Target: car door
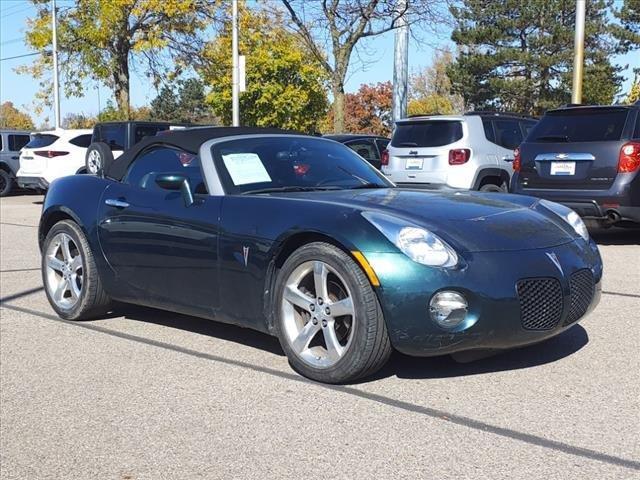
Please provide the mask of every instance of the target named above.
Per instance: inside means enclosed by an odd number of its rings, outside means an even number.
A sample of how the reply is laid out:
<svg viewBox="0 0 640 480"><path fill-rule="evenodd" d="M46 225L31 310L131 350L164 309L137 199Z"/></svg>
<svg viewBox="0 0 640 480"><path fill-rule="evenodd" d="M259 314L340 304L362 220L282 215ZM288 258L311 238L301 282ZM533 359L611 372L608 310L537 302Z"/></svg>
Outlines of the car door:
<svg viewBox="0 0 640 480"><path fill-rule="evenodd" d="M218 241L221 198L208 195L201 171L199 158L191 153L163 146L156 146L141 152L131 165L123 181L111 184L105 191L99 207L98 220L99 239L105 257L115 273L118 293L123 299L191 314L214 318L219 302L218 269ZM156 181L162 173L186 177L193 197L193 205L186 202L184 192L164 189Z"/></svg>
<svg viewBox="0 0 640 480"><path fill-rule="evenodd" d="M381 167L381 162L380 155L377 148L372 139L359 139L357 140L353 140L345 143L345 145L349 147L375 167L375 168L380 169Z"/></svg>
<svg viewBox="0 0 640 480"><path fill-rule="evenodd" d="M5 161L10 165L10 167L15 175L19 168L19 155L20 151L25 145L29 143L30 139L29 135L25 134L11 134L11 133L7 135L7 143L8 149Z"/></svg>
<svg viewBox="0 0 640 480"><path fill-rule="evenodd" d="M523 142L523 134L520 123L517 119L503 118L493 120L493 124L495 133L495 142L498 146L498 160L501 168L507 168L512 174L513 170L512 163L514 159L514 150Z"/></svg>

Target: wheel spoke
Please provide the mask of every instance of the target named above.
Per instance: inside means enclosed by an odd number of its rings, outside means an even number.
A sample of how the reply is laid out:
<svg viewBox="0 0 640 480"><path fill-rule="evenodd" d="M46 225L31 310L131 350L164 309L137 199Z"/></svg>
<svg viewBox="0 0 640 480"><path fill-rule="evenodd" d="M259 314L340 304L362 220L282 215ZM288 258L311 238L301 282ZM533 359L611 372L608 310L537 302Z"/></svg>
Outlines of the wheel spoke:
<svg viewBox="0 0 640 480"><path fill-rule="evenodd" d="M339 343L336 332L334 327L335 325L333 321L326 326L322 329L326 345L327 350L327 354L330 359L334 361L338 360L342 355L344 351L344 347Z"/></svg>
<svg viewBox="0 0 640 480"><path fill-rule="evenodd" d="M52 269L59 272L62 272L62 268L64 264L64 262L55 257L56 256L49 255L46 260L47 266Z"/></svg>
<svg viewBox="0 0 640 480"><path fill-rule="evenodd" d="M82 259L80 254L77 255L77 256L73 258L70 264L71 272L75 272L81 268L82 268Z"/></svg>
<svg viewBox="0 0 640 480"><path fill-rule="evenodd" d="M71 294L72 299L75 300L79 297L80 293L80 289L77 284L77 275L73 275L68 283L69 283L69 290Z"/></svg>
<svg viewBox="0 0 640 480"><path fill-rule="evenodd" d="M316 297L322 298L326 301L328 298L327 282L328 270L326 266L323 262L316 261L313 268L314 276L314 285Z"/></svg>
<svg viewBox="0 0 640 480"><path fill-rule="evenodd" d="M348 297L333 303L329 305L332 317L338 317L347 315L354 316L354 308L352 300L350 297Z"/></svg>
<svg viewBox="0 0 640 480"><path fill-rule="evenodd" d="M288 285L284 291L284 298L291 303L305 310L306 311L310 311L310 305L314 303L314 299L310 297L301 291L294 285Z"/></svg>
<svg viewBox="0 0 640 480"><path fill-rule="evenodd" d="M309 321L300 331L297 336L292 343L293 348L299 353L301 353L308 348L308 346L311 341L315 336L320 328L319 324L314 325L312 321Z"/></svg>
<svg viewBox="0 0 640 480"><path fill-rule="evenodd" d="M61 302L64 299L64 295L69 288L69 284L68 280L64 279L62 279L58 285L55 291L53 296L57 303Z"/></svg>
<svg viewBox="0 0 640 480"><path fill-rule="evenodd" d="M69 236L65 234L63 234L61 238L62 242L61 241L61 246L63 254L64 259L66 262L70 262L72 260L72 256L70 250L70 240L71 240Z"/></svg>

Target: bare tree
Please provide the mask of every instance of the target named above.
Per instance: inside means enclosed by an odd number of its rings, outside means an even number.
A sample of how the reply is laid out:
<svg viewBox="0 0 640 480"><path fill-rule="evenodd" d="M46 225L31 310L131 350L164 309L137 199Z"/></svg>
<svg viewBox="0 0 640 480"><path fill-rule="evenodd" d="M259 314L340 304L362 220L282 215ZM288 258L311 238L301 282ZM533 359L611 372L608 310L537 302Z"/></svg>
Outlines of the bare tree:
<svg viewBox="0 0 640 480"><path fill-rule="evenodd" d="M317 1L299 0L280 0L289 14L295 29L302 38L312 53L321 63L329 76L333 98L333 127L335 132L342 132L344 128L344 112L345 98L344 87L351 58L358 43L365 39L383 34L399 27L399 19L404 17L409 25L415 25L424 31L437 31L448 16L447 0L321 0ZM326 53L327 49L332 53L329 57Z"/></svg>

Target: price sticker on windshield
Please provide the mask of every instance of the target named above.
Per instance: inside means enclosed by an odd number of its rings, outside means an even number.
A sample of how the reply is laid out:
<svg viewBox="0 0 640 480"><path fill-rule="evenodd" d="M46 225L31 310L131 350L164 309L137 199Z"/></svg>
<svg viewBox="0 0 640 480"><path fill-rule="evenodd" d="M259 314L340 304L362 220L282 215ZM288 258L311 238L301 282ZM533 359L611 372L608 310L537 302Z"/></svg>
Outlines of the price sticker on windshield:
<svg viewBox="0 0 640 480"><path fill-rule="evenodd" d="M233 182L237 186L258 183L266 183L272 181L259 156L254 153L231 153L222 155L223 162L229 173Z"/></svg>
<svg viewBox="0 0 640 480"><path fill-rule="evenodd" d="M551 175L575 175L575 162L552 162L550 171Z"/></svg>

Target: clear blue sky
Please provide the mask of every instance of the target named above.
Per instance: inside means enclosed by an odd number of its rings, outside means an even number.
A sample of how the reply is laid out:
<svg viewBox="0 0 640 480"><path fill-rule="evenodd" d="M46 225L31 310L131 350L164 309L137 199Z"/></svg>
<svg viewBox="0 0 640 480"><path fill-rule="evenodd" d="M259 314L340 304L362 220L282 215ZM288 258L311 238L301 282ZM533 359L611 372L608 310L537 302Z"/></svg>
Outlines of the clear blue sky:
<svg viewBox="0 0 640 480"><path fill-rule="evenodd" d="M352 68L347 83L347 91L356 91L360 84L392 80L394 36L391 32L366 43L359 56L367 61L363 68ZM27 18L34 15L35 9L29 0L0 0L0 59L31 53L23 40ZM27 63L36 57L25 57L0 62L0 102L10 101L31 113L34 96L38 89L38 82L28 76L15 74L14 68ZM99 94L95 84L89 84L85 98L66 98L62 95L61 104L61 117L70 112L94 115L98 112L98 98L103 109L110 94L108 88L100 87ZM156 91L144 76L132 73L131 97L133 105L138 106L146 104L156 96ZM416 71L430 64L433 54L432 46L418 44L412 40L410 44L409 61L410 71ZM633 77L632 68L640 66L640 54L636 52L616 59L617 63L630 66L623 72L625 79L623 91L628 91ZM32 115L37 125L42 123L48 117L51 123L53 118L52 112L46 110L40 115ZM435 45L447 45L449 32L443 32L443 39L434 38L429 43ZM59 5L73 3L73 0L58 0Z"/></svg>

